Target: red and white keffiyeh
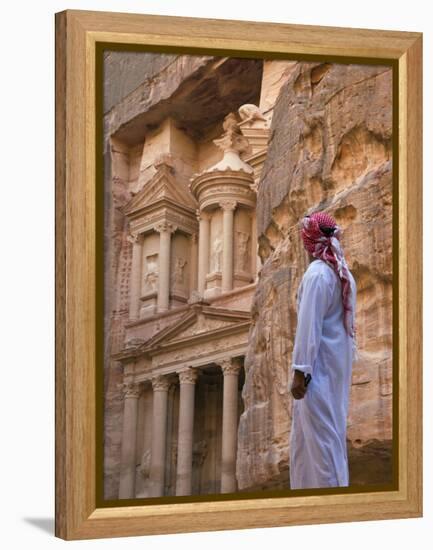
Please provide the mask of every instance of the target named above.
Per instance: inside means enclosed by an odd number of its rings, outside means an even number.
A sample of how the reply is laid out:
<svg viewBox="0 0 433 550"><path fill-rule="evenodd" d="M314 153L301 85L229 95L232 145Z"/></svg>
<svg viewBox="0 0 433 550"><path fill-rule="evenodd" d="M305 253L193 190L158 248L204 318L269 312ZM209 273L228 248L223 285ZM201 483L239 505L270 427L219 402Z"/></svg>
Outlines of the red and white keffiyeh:
<svg viewBox="0 0 433 550"><path fill-rule="evenodd" d="M318 212L304 217L301 221L301 233L305 249L314 257L325 261L335 272L341 281L343 307L344 311L344 325L346 330L351 337L355 339L355 331L354 314L351 302L351 288L347 264L340 244L341 232L341 228L337 224L335 218L324 212Z"/></svg>

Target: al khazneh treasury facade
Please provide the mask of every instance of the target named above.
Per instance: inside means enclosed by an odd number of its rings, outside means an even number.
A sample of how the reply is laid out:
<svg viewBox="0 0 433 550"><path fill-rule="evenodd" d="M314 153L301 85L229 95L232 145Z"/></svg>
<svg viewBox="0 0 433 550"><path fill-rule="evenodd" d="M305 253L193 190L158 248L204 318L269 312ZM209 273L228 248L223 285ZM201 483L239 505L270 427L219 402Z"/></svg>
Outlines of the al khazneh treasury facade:
<svg viewBox="0 0 433 550"><path fill-rule="evenodd" d="M292 237L282 238L280 211L271 205L272 198L261 190L281 161L268 153L273 141L279 137L276 105L295 78L319 65L288 61L146 54L111 53L105 60L107 74L122 76L128 67L143 75L106 94L105 105L105 438L105 498L128 498L156 496L223 493L271 487L288 487L288 436L291 406L288 389L288 369L295 322L293 315L295 287L305 265L305 256ZM283 202L291 196L293 206L288 208L286 224L294 223L299 212L325 199L313 174L308 176L310 196L279 193ZM305 120L303 161L316 164L323 137L316 135L322 124ZM381 399L381 432L369 439L382 442L382 471L390 435L389 412ZM376 352L382 356L382 374L389 386L389 343L383 342ZM285 243L298 258L279 269ZM340 201L339 207L350 222L354 217L353 211ZM278 280L286 276L284 294L279 299ZM269 299L280 311L264 323L271 313ZM270 211L275 220L264 223L263 216ZM270 270L273 283L265 290ZM279 369L276 376L265 369ZM356 134L355 146L363 137ZM285 317L287 326L280 330Z"/></svg>

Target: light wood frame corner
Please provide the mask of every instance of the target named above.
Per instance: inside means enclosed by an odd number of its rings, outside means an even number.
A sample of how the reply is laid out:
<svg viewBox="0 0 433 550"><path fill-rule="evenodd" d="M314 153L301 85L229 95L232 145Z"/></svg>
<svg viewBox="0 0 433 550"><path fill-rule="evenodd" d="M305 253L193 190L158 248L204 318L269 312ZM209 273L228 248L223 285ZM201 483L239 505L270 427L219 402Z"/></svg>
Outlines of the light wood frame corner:
<svg viewBox="0 0 433 550"><path fill-rule="evenodd" d="M71 10L56 14L56 500L55 535L67 540L77 539L278 526L299 524L415 517L422 516L422 37L421 33L323 27L241 21L82 11ZM98 507L95 490L96 425L95 420L95 341L96 303L95 272L95 127L95 50L100 42L213 49L219 51L279 52L289 57L297 55L343 57L388 60L395 68L398 109L398 210L398 222L398 331L398 486L395 490L348 494L333 494L207 502L189 502L146 506Z"/></svg>

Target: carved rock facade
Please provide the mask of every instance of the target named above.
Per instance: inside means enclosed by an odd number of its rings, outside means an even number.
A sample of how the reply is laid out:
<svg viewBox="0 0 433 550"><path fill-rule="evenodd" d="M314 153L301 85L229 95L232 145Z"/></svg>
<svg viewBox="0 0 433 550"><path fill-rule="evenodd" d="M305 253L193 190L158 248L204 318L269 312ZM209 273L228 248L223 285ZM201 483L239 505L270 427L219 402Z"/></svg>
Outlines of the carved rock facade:
<svg viewBox="0 0 433 550"><path fill-rule="evenodd" d="M132 68L136 59L148 80L131 90L107 92L105 120L106 257L105 326L105 499L242 491L288 486L288 448L291 404L288 389L288 374L296 320L295 293L307 261L293 226L305 211L319 206L333 213L344 228L346 256L358 283L358 325L361 360L354 368L350 425L353 481L384 481L389 473L392 387L391 372L391 72L383 68L225 58L157 55L149 59L127 58ZM107 57L111 81L116 77L115 57Z"/></svg>

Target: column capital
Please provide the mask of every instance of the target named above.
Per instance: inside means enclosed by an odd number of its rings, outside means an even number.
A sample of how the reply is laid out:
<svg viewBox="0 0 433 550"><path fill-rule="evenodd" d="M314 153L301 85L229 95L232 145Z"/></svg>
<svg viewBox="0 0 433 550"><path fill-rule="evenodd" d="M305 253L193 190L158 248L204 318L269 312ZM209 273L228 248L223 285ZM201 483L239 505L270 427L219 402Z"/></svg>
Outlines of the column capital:
<svg viewBox="0 0 433 550"><path fill-rule="evenodd" d="M179 382L182 384L186 383L193 384L195 383L198 377L198 371L192 367L187 367L183 369L178 371L177 371L179 378Z"/></svg>
<svg viewBox="0 0 433 550"><path fill-rule="evenodd" d="M139 398L140 395L142 390L142 387L140 383L132 382L125 382L127 383L123 383L122 388L124 398Z"/></svg>
<svg viewBox="0 0 433 550"><path fill-rule="evenodd" d="M204 210L196 209L196 212L195 210L197 220L200 221L204 220L205 221L209 221L211 216L210 213Z"/></svg>
<svg viewBox="0 0 433 550"><path fill-rule="evenodd" d="M237 205L237 201L233 199L226 199L219 201L219 206L224 210L228 210L228 211L232 210L236 210L235 209Z"/></svg>
<svg viewBox="0 0 433 550"><path fill-rule="evenodd" d="M232 358L225 358L217 362L217 363L221 368L224 376L229 374L233 374L238 375L240 371L241 367L241 364L239 360Z"/></svg>
<svg viewBox="0 0 433 550"><path fill-rule="evenodd" d="M152 384L153 391L168 391L169 388L172 382L171 378L169 376L165 375L155 375L157 376L153 376L151 380Z"/></svg>
<svg viewBox="0 0 433 550"><path fill-rule="evenodd" d="M129 233L127 236L127 241L132 244L134 244L140 242L141 238L141 234L137 233Z"/></svg>
<svg viewBox="0 0 433 550"><path fill-rule="evenodd" d="M152 384L152 378L153 377L149 376L148 377L141 379L140 383L141 383L143 390L150 387Z"/></svg>
<svg viewBox="0 0 433 550"><path fill-rule="evenodd" d="M166 232L170 233L174 233L178 228L177 226L172 223L165 220L164 221L158 222L154 227L155 231L159 233Z"/></svg>

